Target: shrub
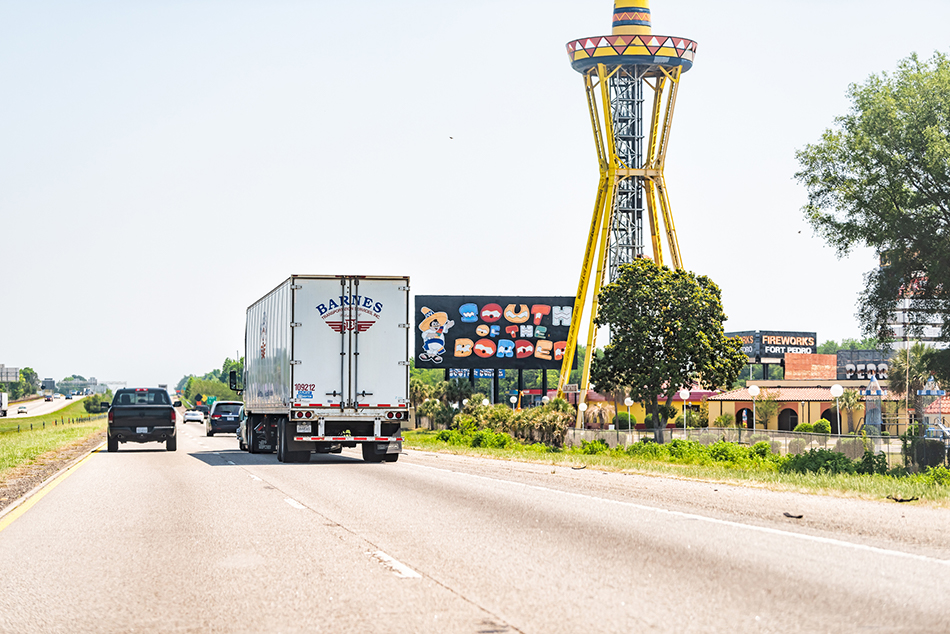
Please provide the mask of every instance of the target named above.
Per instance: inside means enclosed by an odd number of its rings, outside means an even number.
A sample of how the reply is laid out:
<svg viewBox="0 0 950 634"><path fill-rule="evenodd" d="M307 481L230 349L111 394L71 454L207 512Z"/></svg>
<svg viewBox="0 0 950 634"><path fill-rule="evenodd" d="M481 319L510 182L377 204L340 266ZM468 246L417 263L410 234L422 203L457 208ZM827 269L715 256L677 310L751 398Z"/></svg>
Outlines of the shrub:
<svg viewBox="0 0 950 634"><path fill-rule="evenodd" d="M714 427L730 427L735 425L735 417L732 415L723 413L714 420Z"/></svg>
<svg viewBox="0 0 950 634"><path fill-rule="evenodd" d="M626 448L626 453L631 456L651 460L655 460L664 458L668 455L668 451L664 448L667 445L660 445L654 442L646 440L632 444Z"/></svg>
<svg viewBox="0 0 950 634"><path fill-rule="evenodd" d="M644 420L644 425L646 429L652 429L654 428L653 421L653 415L649 413L645 415Z"/></svg>
<svg viewBox="0 0 950 634"><path fill-rule="evenodd" d="M667 453L670 457L678 461L693 462L702 462L704 458L708 455L706 448L700 442L679 439L675 439L664 446Z"/></svg>
<svg viewBox="0 0 950 634"><path fill-rule="evenodd" d="M471 442L471 447L490 447L495 433L487 430L479 430L472 435Z"/></svg>
<svg viewBox="0 0 950 634"><path fill-rule="evenodd" d="M605 441L600 439L589 442L582 439L580 452L587 455L594 455L603 453L609 450L609 447Z"/></svg>
<svg viewBox="0 0 950 634"><path fill-rule="evenodd" d="M740 460L744 457L744 452L742 447L738 445L724 441L720 441L708 447L708 455L714 460L720 462L727 462L734 463Z"/></svg>
<svg viewBox="0 0 950 634"><path fill-rule="evenodd" d="M436 436L437 440L453 445L469 445L471 441L470 437L461 434L458 430L452 429L448 430L441 430Z"/></svg>
<svg viewBox="0 0 950 634"><path fill-rule="evenodd" d="M927 468L923 478L929 483L938 486L946 486L950 485L950 470L943 466Z"/></svg>
<svg viewBox="0 0 950 634"><path fill-rule="evenodd" d="M801 438L792 438L788 443L788 451L787 449L789 455L796 455L801 454L805 451L806 443L805 439Z"/></svg>
<svg viewBox="0 0 950 634"><path fill-rule="evenodd" d="M928 439L922 439L915 445L915 461L917 465L923 468L935 467L946 462L947 452L946 447L942 440Z"/></svg>
<svg viewBox="0 0 950 634"><path fill-rule="evenodd" d="M496 432L500 431L509 432L514 415L513 410L506 405L499 403L485 410L480 421L483 426Z"/></svg>
<svg viewBox="0 0 950 634"><path fill-rule="evenodd" d="M469 414L459 414L454 417L453 425L462 435L470 435L475 433L478 428L478 425L475 417Z"/></svg>
<svg viewBox="0 0 950 634"><path fill-rule="evenodd" d="M861 459L856 466L857 473L871 475L877 474L880 475L886 475L888 472L888 463L887 458L882 451L875 455L872 451L866 450Z"/></svg>
<svg viewBox="0 0 950 634"><path fill-rule="evenodd" d="M618 430L626 430L633 429L637 423L636 417L632 415L628 416L627 412L618 412L616 416L612 419L614 424Z"/></svg>
<svg viewBox="0 0 950 634"><path fill-rule="evenodd" d="M769 441L761 441L753 444L750 449L752 454L761 458L768 458L773 453L771 445Z"/></svg>
<svg viewBox="0 0 950 634"><path fill-rule="evenodd" d="M793 431L795 432L808 433L812 433L815 431L813 425L809 423L802 422L797 424Z"/></svg>
<svg viewBox="0 0 950 634"><path fill-rule="evenodd" d="M858 437L850 437L848 438L840 438L836 443L835 450L845 455L851 459L859 459L865 454L865 448L863 440Z"/></svg>
<svg viewBox="0 0 950 634"><path fill-rule="evenodd" d="M825 449L812 449L804 453L788 457L781 467L782 472L845 474L853 474L856 470L855 464L843 454Z"/></svg>
<svg viewBox="0 0 950 634"><path fill-rule="evenodd" d="M813 424L813 429L814 433L825 434L831 434L831 423L824 419L820 419Z"/></svg>

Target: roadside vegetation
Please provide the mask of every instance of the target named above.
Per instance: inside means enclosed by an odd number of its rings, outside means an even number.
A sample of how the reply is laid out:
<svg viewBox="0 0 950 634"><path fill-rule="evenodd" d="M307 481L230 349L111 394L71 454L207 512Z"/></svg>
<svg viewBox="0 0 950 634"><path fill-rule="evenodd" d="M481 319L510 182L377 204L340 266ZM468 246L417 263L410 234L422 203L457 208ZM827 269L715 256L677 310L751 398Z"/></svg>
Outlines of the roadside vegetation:
<svg viewBox="0 0 950 634"><path fill-rule="evenodd" d="M464 418L462 424L446 430L414 430L405 432L406 446L416 449L574 467L593 467L603 470L678 477L761 486L776 490L831 494L877 499L894 498L901 500L917 499L941 506L950 506L950 471L943 465L922 468L917 474L905 467L889 468L883 455L867 451L854 461L841 453L827 449L813 449L797 455L782 456L774 453L769 442L759 442L750 446L722 441L710 445L679 439L664 444L641 442L625 447L610 449L604 441L582 442L581 446L568 448L527 439L519 440L504 431L476 425Z"/></svg>
<svg viewBox="0 0 950 634"><path fill-rule="evenodd" d="M199 402L205 402L208 397L214 397L219 400L243 401L242 396L231 390L228 385L230 371L235 371L240 380L243 375L244 357L234 361L228 357L224 361L220 370L212 370L200 377L193 375L188 375L182 378L175 388L181 391L182 400L190 405Z"/></svg>
<svg viewBox="0 0 950 634"><path fill-rule="evenodd" d="M78 401L54 413L37 416L7 419L0 423L0 482L11 469L41 460L44 454L61 450L65 447L85 441L92 436L105 430L108 421L104 415L86 413L83 401ZM18 425L21 431L16 432Z"/></svg>

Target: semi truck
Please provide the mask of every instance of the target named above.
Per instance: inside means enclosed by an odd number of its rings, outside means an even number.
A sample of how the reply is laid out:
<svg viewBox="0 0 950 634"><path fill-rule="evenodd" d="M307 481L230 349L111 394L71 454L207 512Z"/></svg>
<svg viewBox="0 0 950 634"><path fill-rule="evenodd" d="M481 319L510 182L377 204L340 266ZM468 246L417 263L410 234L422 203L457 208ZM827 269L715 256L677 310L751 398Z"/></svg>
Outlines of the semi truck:
<svg viewBox="0 0 950 634"><path fill-rule="evenodd" d="M401 429L409 419L408 394L410 346L409 277L293 275L246 309L244 385L239 388L236 373L229 374L232 390L242 389L246 415L237 432L240 449L255 453L276 452L279 463L308 462L312 453L341 453L343 448L360 446L364 462L396 462L402 448Z"/></svg>
<svg viewBox="0 0 950 634"><path fill-rule="evenodd" d="M8 393L4 392L0 392L0 417L7 417L9 402L8 397Z"/></svg>

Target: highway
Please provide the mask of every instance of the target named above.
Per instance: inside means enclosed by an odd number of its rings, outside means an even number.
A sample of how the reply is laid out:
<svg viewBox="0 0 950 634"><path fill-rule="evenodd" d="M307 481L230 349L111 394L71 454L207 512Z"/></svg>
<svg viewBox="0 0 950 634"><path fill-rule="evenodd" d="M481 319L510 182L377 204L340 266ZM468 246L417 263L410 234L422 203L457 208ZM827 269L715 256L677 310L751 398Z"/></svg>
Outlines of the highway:
<svg viewBox="0 0 950 634"><path fill-rule="evenodd" d="M37 416L54 412L64 408L83 398L82 396L74 396L70 401L64 398L54 399L48 402L41 398L25 402L10 403L7 419L26 419L33 416ZM25 405L28 410L26 414L17 414L17 410L21 405Z"/></svg>
<svg viewBox="0 0 950 634"><path fill-rule="evenodd" d="M365 464L349 449L342 455L314 456L309 464L278 464L274 456L238 453L233 435L205 437L201 424L179 425L178 452L169 453L159 444L121 445L119 453L95 452L44 493L0 519L0 632L528 632L541 634L587 632L950 632L950 614L939 590L950 585L950 549L945 545L948 511L908 505L829 498L715 484L409 451L395 464Z"/></svg>

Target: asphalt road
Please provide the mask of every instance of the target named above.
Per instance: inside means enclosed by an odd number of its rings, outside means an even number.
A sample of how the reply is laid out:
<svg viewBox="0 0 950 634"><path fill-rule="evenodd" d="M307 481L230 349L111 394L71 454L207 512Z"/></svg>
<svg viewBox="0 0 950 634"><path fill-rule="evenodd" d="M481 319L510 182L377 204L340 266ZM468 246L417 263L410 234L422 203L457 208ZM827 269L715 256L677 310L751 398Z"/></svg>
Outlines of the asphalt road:
<svg viewBox="0 0 950 634"><path fill-rule="evenodd" d="M0 519L0 632L533 632L950 632L950 610L941 598L950 581L950 551L945 544L950 510L836 499L710 484L487 460L411 451L394 464L365 464L349 449L341 456L314 456L308 465L277 464L274 456L238 453L233 435L205 438L202 425L180 425L178 452L169 453L159 444L122 445L118 453L96 452L19 516Z"/></svg>
<svg viewBox="0 0 950 634"><path fill-rule="evenodd" d="M79 396L74 396L73 399L58 398L48 402L42 398L25 402L10 403L8 418L13 418L26 419L33 416L37 416L54 412L64 408L80 400L85 397ZM21 405L25 405L28 410L26 414L17 414L17 410Z"/></svg>

